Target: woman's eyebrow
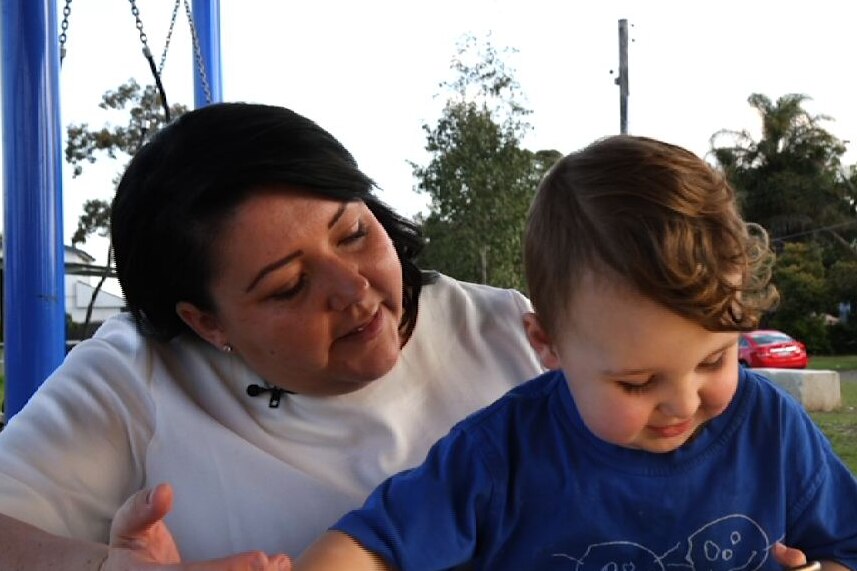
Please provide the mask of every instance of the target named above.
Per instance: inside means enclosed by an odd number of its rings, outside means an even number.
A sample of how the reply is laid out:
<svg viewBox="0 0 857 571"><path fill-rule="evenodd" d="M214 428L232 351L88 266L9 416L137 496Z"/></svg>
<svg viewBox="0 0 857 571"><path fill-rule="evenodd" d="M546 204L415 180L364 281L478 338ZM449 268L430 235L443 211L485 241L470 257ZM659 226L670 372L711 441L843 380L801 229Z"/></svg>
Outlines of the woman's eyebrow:
<svg viewBox="0 0 857 571"><path fill-rule="evenodd" d="M350 203L348 202L343 202L337 210L333 217L331 219L328 224L328 229L332 228L336 223L342 216Z"/></svg>
<svg viewBox="0 0 857 571"><path fill-rule="evenodd" d="M249 293L266 275L280 267L281 267L289 263L294 259L303 254L303 250L299 250L294 252L263 267L256 275L246 288L244 293Z"/></svg>
<svg viewBox="0 0 857 571"><path fill-rule="evenodd" d="M298 250L265 266L257 273L253 279L245 289L245 293L249 293L267 274L289 263L296 258L303 254L302 250ZM350 203L343 202L331 218L327 226L330 230L344 214Z"/></svg>

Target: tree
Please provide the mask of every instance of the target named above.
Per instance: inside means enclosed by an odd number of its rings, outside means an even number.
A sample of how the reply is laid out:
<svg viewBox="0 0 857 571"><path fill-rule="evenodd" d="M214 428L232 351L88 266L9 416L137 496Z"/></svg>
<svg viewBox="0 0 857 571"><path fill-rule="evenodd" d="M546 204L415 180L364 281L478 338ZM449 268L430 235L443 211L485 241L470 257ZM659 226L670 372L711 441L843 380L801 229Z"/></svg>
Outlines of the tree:
<svg viewBox="0 0 857 571"><path fill-rule="evenodd" d="M420 264L464 280L524 289L521 241L528 208L538 182L544 173L560 156L556 151L531 152L521 147L521 140L530 128L525 118L530 112L518 102L519 86L490 43L480 44L469 35L460 44L450 67L458 74L455 80L441 84L450 94L436 126L422 125L427 138L426 149L432 157L427 166L411 165L418 181L417 190L428 194L431 199L428 215L420 217L428 244L420 258Z"/></svg>
<svg viewBox="0 0 857 571"><path fill-rule="evenodd" d="M80 176L86 163L95 163L101 153L114 160L123 155L128 159L166 122L167 118L160 94L153 84L142 88L132 79L114 90L104 93L99 107L105 110L128 112L128 122L124 125L106 125L99 129L90 129L89 124L72 124L67 127L67 144L65 150L66 161L73 166L73 177ZM73 245L83 244L93 234L109 236L110 204L107 200L95 199L85 202L72 241ZM95 300L106 279L112 272L112 244L108 248L106 265L98 283L94 289L87 311L83 330L87 336ZM178 104L170 107L170 117L176 117L188 110L185 106ZM114 186L118 183L119 175L113 181Z"/></svg>
<svg viewBox="0 0 857 571"><path fill-rule="evenodd" d="M839 354L852 354L857 353L857 318L854 313L857 309L857 260L840 260L831 265L828 271L828 282L834 297L837 302L835 309L839 322L830 328L830 340L833 351Z"/></svg>
<svg viewBox="0 0 857 571"><path fill-rule="evenodd" d="M746 131L722 130L711 137L712 154L736 189L745 218L763 225L776 241L814 241L831 250L830 256L857 259L857 196L854 190L855 172L846 173L841 162L846 149L843 143L820 125L830 117L809 114L803 105L810 98L801 94L785 94L774 103L767 96L756 93L749 96L748 103L758 111L762 122L762 135L757 141Z"/></svg>
<svg viewBox="0 0 857 571"><path fill-rule="evenodd" d="M109 159L118 159L120 154L129 159L167 120L161 104L160 95L153 84L142 88L135 80L131 79L113 91L107 91L98 107L107 110L129 112L127 125L106 125L98 129L91 129L87 123L72 124L67 127L67 144L65 150L66 161L73 166L73 177L80 176L86 163L96 163L99 153L105 153ZM72 244L83 244L89 236L96 232L106 236L109 229L110 206L108 201L95 199L85 202L73 239ZM187 111L186 107L181 104L170 107L170 117L175 117ZM118 185L118 177L112 182Z"/></svg>
<svg viewBox="0 0 857 571"><path fill-rule="evenodd" d="M828 284L820 246L812 243L791 242L786 244L778 257L774 268L773 279L780 293L781 299L780 306L768 317L767 322L769 326L787 331L806 343L809 353L829 353L831 349L825 323L824 317L831 304L831 292Z"/></svg>
<svg viewBox="0 0 857 571"><path fill-rule="evenodd" d="M762 126L760 138L756 140L746 131L721 130L711 137L712 154L736 190L744 217L766 228L778 253L773 280L782 293L780 306L767 321L773 326L785 330L806 342L811 352L827 352L831 349L829 331L823 316L828 313L836 314L837 297L849 291L847 272L857 260L857 169L843 167L842 158L846 149L843 142L822 127L830 117L810 114L803 106L810 98L801 94L787 94L774 101L764 95L755 93L747 101L759 114Z"/></svg>

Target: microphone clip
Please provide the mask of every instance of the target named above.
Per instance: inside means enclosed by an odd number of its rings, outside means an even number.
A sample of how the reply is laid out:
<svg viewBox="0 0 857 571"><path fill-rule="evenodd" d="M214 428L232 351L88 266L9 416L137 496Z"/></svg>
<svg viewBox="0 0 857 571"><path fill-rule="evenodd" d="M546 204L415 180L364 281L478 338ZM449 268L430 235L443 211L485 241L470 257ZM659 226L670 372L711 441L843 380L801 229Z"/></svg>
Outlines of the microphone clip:
<svg viewBox="0 0 857 571"><path fill-rule="evenodd" d="M266 393L270 393L269 408L278 408L283 394L294 394L293 392L279 387L269 386L261 386L257 384L250 384L246 390L247 395L253 397Z"/></svg>

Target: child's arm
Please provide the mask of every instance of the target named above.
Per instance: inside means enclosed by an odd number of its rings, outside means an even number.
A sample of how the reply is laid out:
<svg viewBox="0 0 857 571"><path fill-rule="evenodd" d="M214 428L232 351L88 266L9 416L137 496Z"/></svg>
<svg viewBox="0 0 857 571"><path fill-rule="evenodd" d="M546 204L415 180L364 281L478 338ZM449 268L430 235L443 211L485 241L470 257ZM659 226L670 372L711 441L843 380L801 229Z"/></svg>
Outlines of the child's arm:
<svg viewBox="0 0 857 571"><path fill-rule="evenodd" d="M292 571L341 571L346 569L350 571L396 571L377 555L365 549L356 541L346 534L336 531L329 531L309 547L293 565Z"/></svg>

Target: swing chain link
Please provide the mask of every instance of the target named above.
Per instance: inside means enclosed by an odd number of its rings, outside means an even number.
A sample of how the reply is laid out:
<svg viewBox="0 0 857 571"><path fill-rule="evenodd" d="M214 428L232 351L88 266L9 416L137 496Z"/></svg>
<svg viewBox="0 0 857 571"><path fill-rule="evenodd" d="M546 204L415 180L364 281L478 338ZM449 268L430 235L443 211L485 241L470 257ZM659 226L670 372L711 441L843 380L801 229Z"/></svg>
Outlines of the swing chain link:
<svg viewBox="0 0 857 571"><path fill-rule="evenodd" d="M66 51L67 33L69 25L69 18L71 11L71 0L66 0L63 9L63 18L61 22L61 32L59 36L60 58L60 65L61 65L66 55Z"/></svg>
<svg viewBox="0 0 857 571"><path fill-rule="evenodd" d="M181 4L182 0L176 0L173 10L165 42L158 69L158 73L162 75L166 60L167 55L177 18L178 10Z"/></svg>
<svg viewBox="0 0 857 571"><path fill-rule="evenodd" d="M212 100L212 96L201 51L199 40L196 28L193 22L193 18L188 0L183 0L190 28L193 44L194 53L201 81L207 104L211 104Z"/></svg>
<svg viewBox="0 0 857 571"><path fill-rule="evenodd" d="M136 0L129 0L132 14L135 18L136 27L139 33L139 37L143 48L143 54L148 59L152 57L148 44L148 39L143 29L143 24L139 14L139 10L136 4Z"/></svg>
<svg viewBox="0 0 857 571"><path fill-rule="evenodd" d="M201 50L199 39L188 0L183 0L192 38L195 58L207 104L212 103L212 95ZM148 43L148 37L144 31L139 9L136 4L136 0L129 0L132 14L135 19L135 23L143 49L143 55L151 61L152 56ZM67 31L68 31L72 0L65 0L63 11L63 18L61 22L61 32L59 36L60 58L61 65L66 54ZM159 66L156 72L160 75L164 67L168 50L176 21L179 5L182 0L176 0Z"/></svg>

